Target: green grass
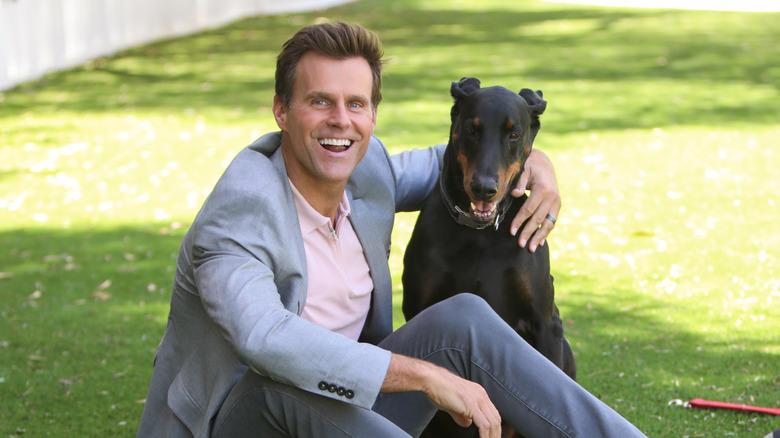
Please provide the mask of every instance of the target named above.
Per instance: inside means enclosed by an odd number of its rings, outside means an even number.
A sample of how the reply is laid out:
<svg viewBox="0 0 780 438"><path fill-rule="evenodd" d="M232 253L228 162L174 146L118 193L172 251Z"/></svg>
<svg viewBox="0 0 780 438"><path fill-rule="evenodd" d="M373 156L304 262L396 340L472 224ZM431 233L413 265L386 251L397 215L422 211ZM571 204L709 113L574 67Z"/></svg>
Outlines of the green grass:
<svg viewBox="0 0 780 438"><path fill-rule="evenodd" d="M776 416L667 407L669 400L702 398L780 408L780 249L779 207L780 33L777 14L602 8L530 1L361 1L328 11L255 18L201 34L136 48L0 93L0 271L0 436L133 436L143 407L154 351L164 329L175 258L182 235L229 159L256 136L275 128L271 111L274 58L284 40L300 27L324 17L362 23L380 34L389 57L377 132L394 151L444 142L448 131L449 83L463 76L477 76L487 85L541 89L549 102L537 143L555 162L565 206L550 242L558 303L578 360L580 382L652 437L761 437L780 426ZM415 215L398 215L391 262L399 306L401 258Z"/></svg>

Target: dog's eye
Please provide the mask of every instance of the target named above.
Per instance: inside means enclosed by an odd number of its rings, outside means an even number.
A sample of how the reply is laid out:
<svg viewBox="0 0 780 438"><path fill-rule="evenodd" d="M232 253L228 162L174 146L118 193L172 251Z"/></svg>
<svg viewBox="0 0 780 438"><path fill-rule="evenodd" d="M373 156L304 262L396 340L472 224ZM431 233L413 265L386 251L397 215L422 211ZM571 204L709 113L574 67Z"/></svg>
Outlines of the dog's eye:
<svg viewBox="0 0 780 438"><path fill-rule="evenodd" d="M513 141L516 140L517 140L520 138L520 134L516 132L513 132L509 135L509 139Z"/></svg>
<svg viewBox="0 0 780 438"><path fill-rule="evenodd" d="M467 127L465 130L466 134L470 136L474 135L475 130L471 127Z"/></svg>

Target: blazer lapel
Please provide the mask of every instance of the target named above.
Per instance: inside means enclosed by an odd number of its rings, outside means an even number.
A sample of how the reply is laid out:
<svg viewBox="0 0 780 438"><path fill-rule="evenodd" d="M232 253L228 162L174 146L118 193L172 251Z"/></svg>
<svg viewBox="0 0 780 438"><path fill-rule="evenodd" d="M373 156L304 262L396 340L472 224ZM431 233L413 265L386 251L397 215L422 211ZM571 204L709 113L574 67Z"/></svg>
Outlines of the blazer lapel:
<svg viewBox="0 0 780 438"><path fill-rule="evenodd" d="M306 267L306 261L305 250L301 233L299 232L300 226L295 208L289 181L286 170L284 159L280 147L270 156L270 159L283 181L285 205L293 210L296 214L292 214L293 222L289 225L294 228L297 232L291 233L294 237L296 249L301 261L301 266ZM302 278L302 287L296 289L298 295L296 298L298 302L297 310L297 314L300 315L304 307L308 289L308 272L306 268L301 272Z"/></svg>
<svg viewBox="0 0 780 438"><path fill-rule="evenodd" d="M389 334L388 330L392 331L392 285L387 258L388 254L383 242L383 237L374 225L374 214L362 199L353 199L351 191L347 188L347 193L352 210L350 217L353 228L362 246L374 285L370 309L360 340L364 342L377 343Z"/></svg>

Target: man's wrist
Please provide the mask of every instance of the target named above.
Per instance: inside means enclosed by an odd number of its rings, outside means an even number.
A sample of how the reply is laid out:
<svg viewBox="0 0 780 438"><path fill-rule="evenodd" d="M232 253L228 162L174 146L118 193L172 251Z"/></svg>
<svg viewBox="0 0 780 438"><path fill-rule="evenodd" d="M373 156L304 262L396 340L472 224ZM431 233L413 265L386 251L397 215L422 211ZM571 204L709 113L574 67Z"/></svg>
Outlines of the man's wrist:
<svg viewBox="0 0 780 438"><path fill-rule="evenodd" d="M393 353L391 359L385 379L381 389L383 393L414 391L421 391L427 394L431 389L431 384L442 369L434 364L421 360Z"/></svg>

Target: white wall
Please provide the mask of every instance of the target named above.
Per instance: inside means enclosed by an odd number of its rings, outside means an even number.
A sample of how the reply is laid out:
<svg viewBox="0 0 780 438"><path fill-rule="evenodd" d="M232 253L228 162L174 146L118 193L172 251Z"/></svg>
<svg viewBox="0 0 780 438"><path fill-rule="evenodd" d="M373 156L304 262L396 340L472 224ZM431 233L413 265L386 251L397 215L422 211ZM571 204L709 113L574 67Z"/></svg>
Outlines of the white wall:
<svg viewBox="0 0 780 438"><path fill-rule="evenodd" d="M320 9L348 2L352 0L0 0L0 91L20 83L36 79L51 71L72 67L91 59L111 54L124 49L156 40L173 37L223 25L235 20L249 16Z"/></svg>

